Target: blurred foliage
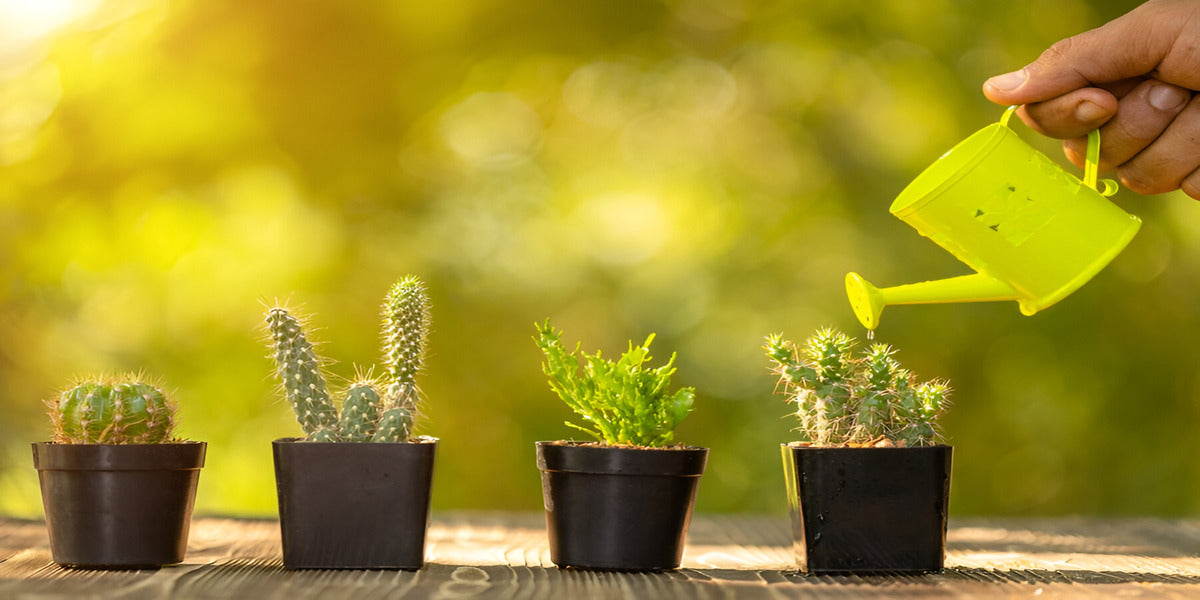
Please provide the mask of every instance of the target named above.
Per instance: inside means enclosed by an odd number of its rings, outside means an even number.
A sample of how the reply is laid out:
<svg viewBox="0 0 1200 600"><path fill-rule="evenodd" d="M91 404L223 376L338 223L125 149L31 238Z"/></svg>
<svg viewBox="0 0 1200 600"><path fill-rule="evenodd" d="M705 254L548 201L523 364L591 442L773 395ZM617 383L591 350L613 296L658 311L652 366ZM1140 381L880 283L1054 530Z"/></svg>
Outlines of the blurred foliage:
<svg viewBox="0 0 1200 600"><path fill-rule="evenodd" d="M181 406L181 435L211 444L197 502L200 513L274 514L270 440L299 432L273 385L260 324L266 303L285 298L312 314L334 342L322 346L341 378L376 360L378 305L390 281L413 272L430 283L434 312L422 433L440 437L434 508L540 509L533 441L569 437L568 415L540 373L533 323L549 317L578 341L612 355L654 330L660 355L679 352L677 383L698 388L694 414L678 429L677 439L713 449L697 505L703 511L785 512L777 445L794 437L760 347L767 332L802 338L821 325L857 329L843 292L843 275L855 269L879 284L895 284L962 274L966 268L886 212L894 195L936 156L1001 113L978 92L984 78L1022 66L1053 41L1115 18L1134 3L1113 1L855 0L833 3L774 0L532 0L440 2L10 0L0 4L0 488L0 514L35 514L41 509L27 444L50 436L41 404L78 374L143 368L169 381ZM1014 303L891 308L878 333L917 374L952 380L955 404L944 423L956 451L952 510L957 514L1194 514L1200 507L1200 386L1192 340L1200 338L1200 206L1179 195L1146 199L1124 191L1115 200L1146 221L1130 248L1089 285L1045 313L1023 318ZM1056 142L1024 135L1058 158Z"/></svg>

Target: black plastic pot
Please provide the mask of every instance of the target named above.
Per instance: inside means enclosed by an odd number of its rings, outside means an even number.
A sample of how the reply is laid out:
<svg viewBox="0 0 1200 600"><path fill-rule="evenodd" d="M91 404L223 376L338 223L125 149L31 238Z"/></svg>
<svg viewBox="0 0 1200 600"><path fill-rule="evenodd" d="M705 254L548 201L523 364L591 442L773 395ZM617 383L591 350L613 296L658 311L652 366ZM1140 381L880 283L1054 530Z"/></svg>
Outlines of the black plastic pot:
<svg viewBox="0 0 1200 600"><path fill-rule="evenodd" d="M541 472L551 560L560 567L632 571L657 571L673 569L679 566L698 485L706 464L708 448L658 449L623 448L565 442L537 442L537 464Z"/></svg>
<svg viewBox="0 0 1200 600"><path fill-rule="evenodd" d="M812 573L863 572L929 572L943 569L951 466L952 447L946 445L905 448L833 448L783 445L782 450L788 498L791 508L794 542L800 570Z"/></svg>
<svg viewBox="0 0 1200 600"><path fill-rule="evenodd" d="M63 566L110 569L146 568L182 562L185 556L191 517L200 469L204 466L206 444L202 442L151 444L60 444L44 442L32 444L34 466L38 471L53 561Z"/></svg>
<svg viewBox="0 0 1200 600"><path fill-rule="evenodd" d="M275 440L273 446L282 540L284 566L289 569L420 569L424 562L424 546L429 514L430 492L437 439L425 437L410 443L303 442L294 437Z"/></svg>

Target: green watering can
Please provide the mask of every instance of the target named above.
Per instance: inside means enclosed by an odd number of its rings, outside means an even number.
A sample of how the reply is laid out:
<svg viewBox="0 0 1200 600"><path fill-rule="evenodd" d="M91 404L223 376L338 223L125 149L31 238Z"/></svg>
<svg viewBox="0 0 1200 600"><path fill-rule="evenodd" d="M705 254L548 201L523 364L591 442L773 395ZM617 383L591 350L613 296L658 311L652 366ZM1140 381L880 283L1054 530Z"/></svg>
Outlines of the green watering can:
<svg viewBox="0 0 1200 600"><path fill-rule="evenodd" d="M912 181L893 202L889 211L975 270L975 274L879 289L854 272L846 276L846 291L857 318L871 331L878 326L883 307L894 304L946 303L1016 300L1024 315L1031 315L1058 302L1089 280L1126 247L1142 223L1105 198L1117 192L1117 182L1103 179L1103 190L1096 188L1100 139L1098 130L1089 133L1084 177L1082 181L1021 139L1007 124L1017 106L1005 110L999 122L985 127L951 149Z"/></svg>

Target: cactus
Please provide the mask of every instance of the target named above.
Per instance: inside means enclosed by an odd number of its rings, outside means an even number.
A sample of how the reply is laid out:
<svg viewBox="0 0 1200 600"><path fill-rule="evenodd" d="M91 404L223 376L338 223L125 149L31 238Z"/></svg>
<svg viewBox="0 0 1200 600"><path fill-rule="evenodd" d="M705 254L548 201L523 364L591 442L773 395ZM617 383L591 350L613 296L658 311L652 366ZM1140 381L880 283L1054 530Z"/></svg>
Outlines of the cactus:
<svg viewBox="0 0 1200 600"><path fill-rule="evenodd" d="M174 408L163 392L154 385L138 381L138 375L121 378L103 378L82 382L61 393L58 401L51 406L51 417L55 428L54 441L60 443L85 444L150 444L172 442L174 425Z"/></svg>
<svg viewBox="0 0 1200 600"><path fill-rule="evenodd" d="M654 370L643 369L643 365L650 360L649 347L655 336L651 333L642 345L635 347L631 341L628 350L615 362L603 359L598 351L594 356L581 352L579 345L569 353L561 342L561 331L556 331L548 321L536 325L539 334L534 340L546 357L542 370L550 379L550 388L591 427L565 422L567 426L580 430L610 445L629 445L647 447L665 447L673 438L673 431L690 412L694 399L694 388L682 388L673 394L668 392L669 381L675 371L673 354L666 364ZM584 364L582 369L576 354L580 354Z"/></svg>
<svg viewBox="0 0 1200 600"><path fill-rule="evenodd" d="M322 362L308 340L301 322L283 307L269 308L266 319L279 378L285 395L291 403L308 441L345 442L404 442L409 440L420 394L415 378L422 368L429 323L429 303L424 284L417 277L409 276L393 285L383 305L383 341L387 381L381 384L362 371L346 391L340 414L330 398L322 370Z"/></svg>
<svg viewBox="0 0 1200 600"><path fill-rule="evenodd" d="M272 339L278 378L284 393L291 404L308 441L337 441L340 437L337 411L327 392L320 359L308 339L299 320L282 307L274 307L267 312L267 324Z"/></svg>
<svg viewBox="0 0 1200 600"><path fill-rule="evenodd" d="M886 344L872 344L862 356L856 357L853 352L854 339L836 330L827 328L817 331L800 350L777 334L768 336L764 348L790 402L794 402L804 441L821 446L865 445L882 446L925 446L940 443L941 438L936 421L948 406L949 387L945 382L933 381L917 384L915 376L894 359L895 350Z"/></svg>
<svg viewBox="0 0 1200 600"><path fill-rule="evenodd" d="M409 437L414 415L417 411L420 394L416 381L417 374L422 370L430 319L429 301L424 285L417 277L409 276L397 282L390 288L382 308L382 328L384 363L389 380L383 403L384 415L381 419L380 427L376 434L376 441L392 441L394 437L403 440Z"/></svg>
<svg viewBox="0 0 1200 600"><path fill-rule="evenodd" d="M377 385L361 376L347 391L339 421L340 438L345 441L352 442L366 442L373 441L380 418L381 400Z"/></svg>
<svg viewBox="0 0 1200 600"><path fill-rule="evenodd" d="M397 406L385 410L381 414L377 428L371 441L376 442L389 442L406 441L412 425L412 414L409 410L402 407Z"/></svg>

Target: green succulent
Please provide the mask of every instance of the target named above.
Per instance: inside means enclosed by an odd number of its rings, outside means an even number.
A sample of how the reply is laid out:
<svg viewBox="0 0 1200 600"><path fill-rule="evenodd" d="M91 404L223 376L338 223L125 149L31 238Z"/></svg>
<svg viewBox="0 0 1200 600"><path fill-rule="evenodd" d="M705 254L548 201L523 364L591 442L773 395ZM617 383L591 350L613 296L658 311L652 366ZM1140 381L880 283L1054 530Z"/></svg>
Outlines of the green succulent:
<svg viewBox="0 0 1200 600"><path fill-rule="evenodd" d="M404 442L409 440L420 394L415 377L421 371L429 325L429 302L424 284L416 276L409 276L395 283L389 291L382 308L384 355L387 379L381 382L361 372L345 391L340 414L329 394L323 369L323 359L317 355L301 321L283 306L268 309L266 319L278 378L283 392L291 404L308 441L339 442Z"/></svg>
<svg viewBox="0 0 1200 600"><path fill-rule="evenodd" d="M82 381L63 391L56 402L50 403L50 414L54 427L54 441L58 443L83 444L146 444L165 443L173 440L175 408L164 392L153 384L144 382L138 374L118 377L103 377Z"/></svg>
<svg viewBox="0 0 1200 600"><path fill-rule="evenodd" d="M578 343L574 351L567 351L561 341L562 332L554 329L548 321L536 325L538 333L535 342L545 355L543 370L548 377L551 389L583 420L583 424L565 422L568 426L586 433L607 444L646 447L663 447L672 441L675 429L691 410L694 399L694 388L682 388L672 393L668 389L674 371L675 354L665 364L655 369L643 368L651 359L649 347L655 336L651 333L643 344L636 346L631 342L627 351L615 362L603 358L600 352L590 355L581 351Z"/></svg>
<svg viewBox="0 0 1200 600"><path fill-rule="evenodd" d="M946 382L937 380L918 383L914 374L901 366L894 358L895 350L887 344L872 343L862 355L854 354L855 339L833 328L822 328L810 337L801 349L778 334L767 336L764 348L789 402L794 403L804 441L821 446L866 445L924 446L941 443L942 439L936 420L947 409L950 390Z"/></svg>

